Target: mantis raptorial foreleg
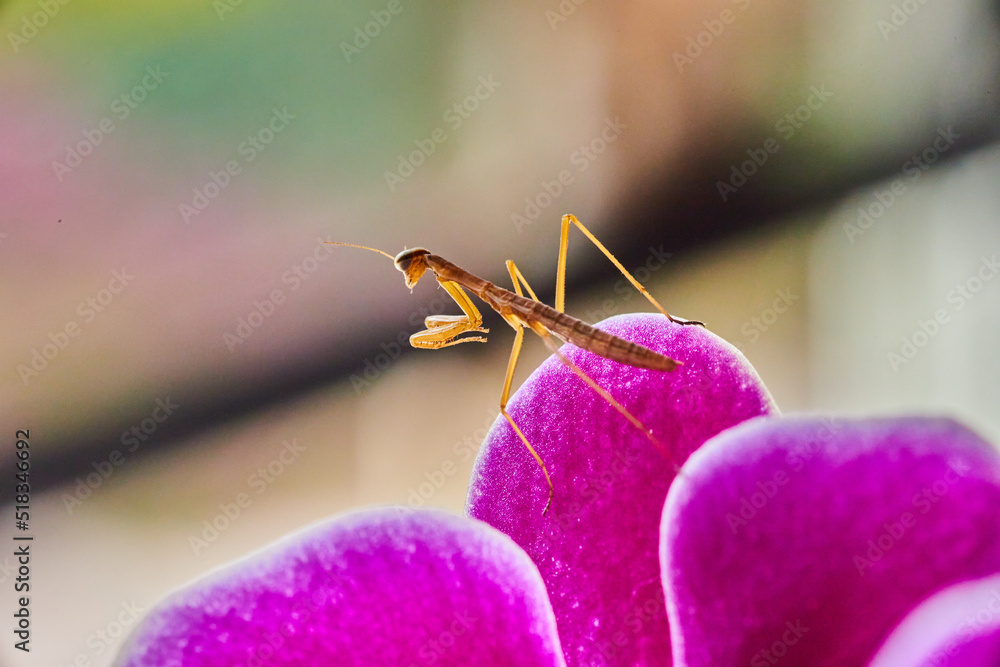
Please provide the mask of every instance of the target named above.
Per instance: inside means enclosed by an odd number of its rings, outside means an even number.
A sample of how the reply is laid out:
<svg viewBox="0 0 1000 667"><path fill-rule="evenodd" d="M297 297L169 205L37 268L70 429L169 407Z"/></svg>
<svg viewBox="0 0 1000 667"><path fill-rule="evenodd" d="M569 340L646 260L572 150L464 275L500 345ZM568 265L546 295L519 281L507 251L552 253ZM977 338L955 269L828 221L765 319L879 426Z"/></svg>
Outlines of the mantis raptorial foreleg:
<svg viewBox="0 0 1000 667"><path fill-rule="evenodd" d="M455 282L437 278L439 282L463 311L464 315L458 316L432 315L424 319L427 329L411 335L410 342L413 347L427 349L438 349L467 342L486 342L486 338L478 336L455 338L465 332L477 332L488 333L488 329L482 327L482 315L459 285Z"/></svg>

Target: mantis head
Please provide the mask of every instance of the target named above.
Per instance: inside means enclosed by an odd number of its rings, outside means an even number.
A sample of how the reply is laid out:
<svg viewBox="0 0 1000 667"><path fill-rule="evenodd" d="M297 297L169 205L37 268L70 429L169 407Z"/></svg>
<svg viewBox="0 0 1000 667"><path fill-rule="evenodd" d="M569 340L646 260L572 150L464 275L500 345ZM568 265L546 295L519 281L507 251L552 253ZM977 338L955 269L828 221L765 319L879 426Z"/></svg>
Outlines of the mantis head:
<svg viewBox="0 0 1000 667"><path fill-rule="evenodd" d="M415 286L420 278L428 267L425 257L430 254L429 251L423 248L412 248L400 252L394 259L395 264L397 269L404 273L406 286L411 289Z"/></svg>
<svg viewBox="0 0 1000 667"><path fill-rule="evenodd" d="M431 253L427 249L419 248L405 249L394 257L383 251L372 247L340 242L326 242L327 244L361 248L381 254L393 260L397 269L404 273L406 286L412 290L428 267L425 257Z"/></svg>

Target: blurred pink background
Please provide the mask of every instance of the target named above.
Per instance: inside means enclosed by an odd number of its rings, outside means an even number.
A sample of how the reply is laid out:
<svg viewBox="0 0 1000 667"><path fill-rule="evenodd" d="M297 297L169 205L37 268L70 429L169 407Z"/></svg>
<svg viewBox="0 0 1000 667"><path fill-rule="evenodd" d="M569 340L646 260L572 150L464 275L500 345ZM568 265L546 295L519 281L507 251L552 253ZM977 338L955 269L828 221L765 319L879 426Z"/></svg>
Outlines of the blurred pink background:
<svg viewBox="0 0 1000 667"><path fill-rule="evenodd" d="M865 413L931 412L955 415L999 443L996 331L1000 330L1000 281L991 281L1000 246L997 130L997 4L988 2L900 3L683 2L441 3L147 3L77 2L0 3L5 46L0 51L0 297L4 313L0 395L4 475L12 480L14 430L31 429L37 650L27 657L0 645L3 665L108 664L128 629L122 607L147 609L171 588L321 517L364 504L421 502L460 511L474 452L494 417L512 334L489 313L490 343L427 353L394 347L421 326L422 310L441 309L443 293L423 282L411 295L388 260L363 251L325 246L326 239L376 246L391 253L419 244L507 287L504 259L513 258L543 299L552 300L560 214L572 211L597 234L672 312L699 320L743 349L784 409ZM622 277L579 235L571 239L569 312L591 321L647 305L614 287ZM254 503L204 550L191 545L222 505L250 487ZM427 499L413 493L448 461L459 470ZM8 559L0 562L0 611L13 605ZM546 354L530 341L519 365L518 383ZM302 448L290 464L273 464L290 441Z"/></svg>

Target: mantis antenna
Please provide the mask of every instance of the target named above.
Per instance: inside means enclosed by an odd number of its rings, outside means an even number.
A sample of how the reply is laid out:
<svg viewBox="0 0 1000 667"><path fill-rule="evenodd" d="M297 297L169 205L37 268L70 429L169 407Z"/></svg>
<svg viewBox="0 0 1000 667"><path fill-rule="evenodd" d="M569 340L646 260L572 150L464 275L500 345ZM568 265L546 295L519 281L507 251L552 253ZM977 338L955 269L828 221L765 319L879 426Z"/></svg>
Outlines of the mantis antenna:
<svg viewBox="0 0 1000 667"><path fill-rule="evenodd" d="M385 252L378 249L366 246L354 244L338 242L324 242L329 244L359 248L379 253L395 261L395 257Z"/></svg>

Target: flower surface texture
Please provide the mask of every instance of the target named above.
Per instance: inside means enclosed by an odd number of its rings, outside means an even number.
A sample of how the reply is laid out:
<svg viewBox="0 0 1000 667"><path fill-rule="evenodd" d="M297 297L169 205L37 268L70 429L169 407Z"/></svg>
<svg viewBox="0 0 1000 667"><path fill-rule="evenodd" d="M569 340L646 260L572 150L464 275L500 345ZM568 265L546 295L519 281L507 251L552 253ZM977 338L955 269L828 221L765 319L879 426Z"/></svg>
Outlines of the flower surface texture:
<svg viewBox="0 0 1000 667"><path fill-rule="evenodd" d="M542 471L502 415L492 426L475 464L464 518L438 509L369 508L324 521L200 579L169 596L146 616L119 657L119 665L276 665L676 665L680 666L853 665L864 666L996 665L1000 644L1000 456L976 434L948 419L923 417L860 419L779 415L767 390L742 353L704 328L672 324L660 315L628 315L608 319L598 327L683 362L671 372L636 369L567 345L561 351L650 430L645 434L554 356L531 374L507 408L547 465L555 489L551 508L543 514L549 493Z"/></svg>

